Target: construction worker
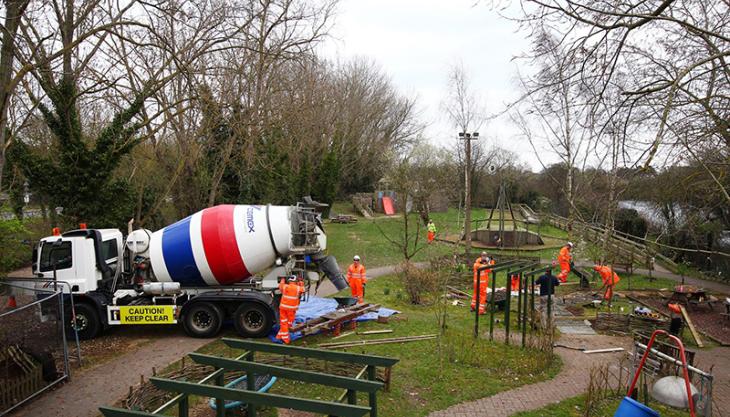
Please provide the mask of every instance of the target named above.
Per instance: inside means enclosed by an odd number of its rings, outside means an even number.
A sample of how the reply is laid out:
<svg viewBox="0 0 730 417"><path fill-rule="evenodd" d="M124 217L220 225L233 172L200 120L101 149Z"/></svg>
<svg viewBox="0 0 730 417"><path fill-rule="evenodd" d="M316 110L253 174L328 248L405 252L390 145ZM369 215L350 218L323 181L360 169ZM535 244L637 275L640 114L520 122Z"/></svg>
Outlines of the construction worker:
<svg viewBox="0 0 730 417"><path fill-rule="evenodd" d="M296 312L299 306L301 296L305 291L303 282L294 275L290 275L287 280L282 278L279 284L279 289L281 293L281 298L279 307L280 321L280 328L276 338L283 341L285 344L289 344L291 340L289 331L289 327L294 323Z"/></svg>
<svg viewBox="0 0 730 417"><path fill-rule="evenodd" d="M574 246L572 242L567 242L567 244L561 248L558 256L558 260L560 267L561 271L558 275L558 279L563 283L567 282L567 277L569 273L571 268L572 258L571 251Z"/></svg>
<svg viewBox="0 0 730 417"><path fill-rule="evenodd" d="M427 236L427 240L429 244L434 240L437 230L433 220L429 219L427 226L427 231L428 229Z"/></svg>
<svg viewBox="0 0 730 417"><path fill-rule="evenodd" d="M604 265L596 265L592 268L598 272L602 279L603 283L602 288L605 288L604 296L604 300L610 303L613 296L613 290L616 284L620 281L620 277L616 274L610 266Z"/></svg>
<svg viewBox="0 0 730 417"><path fill-rule="evenodd" d="M680 335L683 325L683 318L681 308L679 304L673 303L669 303L667 306L670 312L670 334L677 336Z"/></svg>
<svg viewBox="0 0 730 417"><path fill-rule="evenodd" d="M349 267L347 271L347 279L352 292L352 297L356 297L358 299L358 303L364 303L364 288L367 282L365 267L361 264L359 255L355 255L353 258L353 262Z"/></svg>
<svg viewBox="0 0 730 417"><path fill-rule="evenodd" d="M485 269L479 272L479 268L489 265L494 265L495 261L488 256L486 252L482 251L480 257L475 262L473 266L473 287L474 289L471 304L471 310L474 311L476 307L477 301L476 302L477 292L479 295L479 314L485 314L486 310L487 291L491 269Z"/></svg>

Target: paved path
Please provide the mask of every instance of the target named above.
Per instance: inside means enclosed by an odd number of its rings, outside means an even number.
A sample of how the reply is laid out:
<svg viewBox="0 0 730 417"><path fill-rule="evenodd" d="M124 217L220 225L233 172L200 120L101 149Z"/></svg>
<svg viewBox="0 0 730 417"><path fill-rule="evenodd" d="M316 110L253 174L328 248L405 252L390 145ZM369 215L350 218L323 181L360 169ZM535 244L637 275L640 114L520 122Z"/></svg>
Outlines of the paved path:
<svg viewBox="0 0 730 417"><path fill-rule="evenodd" d="M626 352L587 355L577 350L556 347L555 351L563 360L563 369L554 379L520 387L477 400L455 405L443 410L431 413L428 417L507 417L519 412L539 409L554 403L583 394L587 389L590 369L594 366L609 363L616 363L621 358L625 356ZM705 371L711 369L714 376L713 393L713 417L730 417L730 348L718 347L713 349L697 351L696 365ZM569 346L589 348L624 347L628 352L631 348L631 339L623 337L615 337L603 335L591 336L563 335L558 343Z"/></svg>
<svg viewBox="0 0 730 417"><path fill-rule="evenodd" d="M152 367L160 370L174 361L212 341L212 339L197 339L186 336L179 326L168 326L163 329L157 328L140 328L120 327L116 332L133 332L141 338L149 338L151 342L127 352L119 352L119 356L104 362L90 369L72 372L72 380L56 389L41 396L10 415L14 417L94 417L98 415L98 406L111 405L128 393L129 387L139 384L141 374L146 378L152 377ZM371 278L394 273L394 265L369 269L367 277ZM328 279L322 285L316 295L325 296L338 292Z"/></svg>
<svg viewBox="0 0 730 417"><path fill-rule="evenodd" d="M560 356L563 362L563 367L560 373L553 379L533 384L527 385L474 401L463 403L429 414L430 417L506 417L518 412L538 409L553 403L582 394L586 389L589 378L589 369L597 364L613 363L626 354L625 352L587 355L579 351L565 348L555 348L555 352ZM599 335L595 336L566 336L560 337L560 343L570 346L588 348L624 347L628 349L631 343L630 339Z"/></svg>

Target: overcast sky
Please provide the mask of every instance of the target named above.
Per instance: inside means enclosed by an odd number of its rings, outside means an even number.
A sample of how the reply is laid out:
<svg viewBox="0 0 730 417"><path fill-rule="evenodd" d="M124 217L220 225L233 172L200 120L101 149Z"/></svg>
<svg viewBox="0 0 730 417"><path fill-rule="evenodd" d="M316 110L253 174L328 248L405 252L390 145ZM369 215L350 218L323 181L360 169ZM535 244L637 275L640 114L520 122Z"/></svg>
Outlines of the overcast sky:
<svg viewBox="0 0 730 417"><path fill-rule="evenodd" d="M517 64L513 58L526 52L530 46L524 32L518 32L518 24L499 16L486 2L478 3L474 0L341 0L331 38L324 46L323 51L330 58L368 57L376 61L404 94L416 96L422 121L429 124L425 134L433 144L444 144L448 141L456 141L456 132L441 110L441 104L447 92L447 79L450 66L461 61L471 80L472 87L481 97L489 113L496 113L517 96L516 82ZM502 117L480 128L482 138L518 153L521 162L538 171L540 166L528 141L518 138L518 132L507 117Z"/></svg>

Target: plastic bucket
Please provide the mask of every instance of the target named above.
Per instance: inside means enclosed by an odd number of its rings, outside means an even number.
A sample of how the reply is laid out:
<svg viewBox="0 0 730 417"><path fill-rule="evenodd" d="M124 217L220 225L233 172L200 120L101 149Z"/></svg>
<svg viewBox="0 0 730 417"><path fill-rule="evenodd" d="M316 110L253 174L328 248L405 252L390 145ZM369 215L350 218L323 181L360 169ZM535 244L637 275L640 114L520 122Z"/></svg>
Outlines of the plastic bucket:
<svg viewBox="0 0 730 417"><path fill-rule="evenodd" d="M659 413L643 404L636 401L629 397L624 397L624 398L615 412L614 417L660 417Z"/></svg>

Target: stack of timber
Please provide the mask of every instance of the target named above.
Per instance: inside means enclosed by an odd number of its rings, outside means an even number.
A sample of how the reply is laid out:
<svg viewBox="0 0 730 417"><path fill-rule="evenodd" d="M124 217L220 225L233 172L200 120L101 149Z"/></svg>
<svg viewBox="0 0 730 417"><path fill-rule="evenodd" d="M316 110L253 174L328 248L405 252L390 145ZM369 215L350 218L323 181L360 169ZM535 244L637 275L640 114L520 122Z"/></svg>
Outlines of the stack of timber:
<svg viewBox="0 0 730 417"><path fill-rule="evenodd" d="M657 319L646 317L642 317L632 314L598 313L595 322L593 326L595 330L620 334L649 333L649 334L658 329L669 330L669 321L661 318Z"/></svg>
<svg viewBox="0 0 730 417"><path fill-rule="evenodd" d="M336 310L316 318L294 326L290 328L290 332L302 332L303 335L309 335L323 331L331 331L335 330L344 323L352 320L364 314L379 310L381 306L378 304L368 304L358 304L341 309Z"/></svg>
<svg viewBox="0 0 730 417"><path fill-rule="evenodd" d="M348 224L355 223L357 222L357 218L355 216L343 214L338 214L329 220L333 223Z"/></svg>
<svg viewBox="0 0 730 417"><path fill-rule="evenodd" d="M411 336L405 336L401 337L367 340L352 341L332 343L326 343L318 345L319 348L334 349L345 348L370 345L376 345L398 343L412 342L435 339L438 335L434 334L425 334L427 335Z"/></svg>

